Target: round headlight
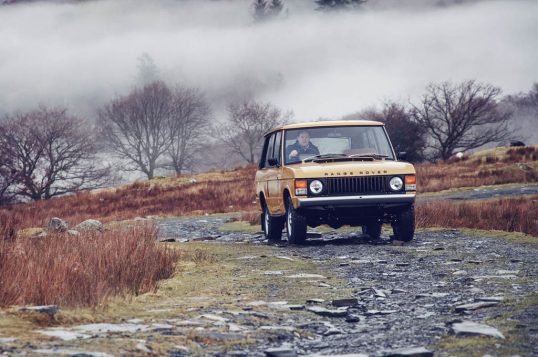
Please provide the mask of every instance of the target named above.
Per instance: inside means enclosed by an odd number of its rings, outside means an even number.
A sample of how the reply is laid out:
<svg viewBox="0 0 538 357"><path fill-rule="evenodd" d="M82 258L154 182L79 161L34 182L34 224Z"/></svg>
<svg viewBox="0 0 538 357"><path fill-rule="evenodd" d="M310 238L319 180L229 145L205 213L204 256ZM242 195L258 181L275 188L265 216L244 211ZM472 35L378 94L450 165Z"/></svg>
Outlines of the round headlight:
<svg viewBox="0 0 538 357"><path fill-rule="evenodd" d="M393 177L390 181L389 183L391 190L395 191L399 191L402 190L403 186L403 182L401 178L399 177Z"/></svg>
<svg viewBox="0 0 538 357"><path fill-rule="evenodd" d="M317 180L312 180L309 186L310 190L313 194L317 194L321 193L323 189L323 185L321 181Z"/></svg>

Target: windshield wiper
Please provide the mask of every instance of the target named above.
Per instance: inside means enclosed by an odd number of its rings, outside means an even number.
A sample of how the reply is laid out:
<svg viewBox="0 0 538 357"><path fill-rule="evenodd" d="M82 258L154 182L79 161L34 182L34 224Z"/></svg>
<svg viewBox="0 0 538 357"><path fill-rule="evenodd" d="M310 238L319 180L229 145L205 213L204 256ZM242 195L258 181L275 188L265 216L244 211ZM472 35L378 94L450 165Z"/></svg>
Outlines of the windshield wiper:
<svg viewBox="0 0 538 357"><path fill-rule="evenodd" d="M371 153L373 154L359 154L349 155L350 158L361 159L384 159L390 157L387 155L383 155L375 153Z"/></svg>
<svg viewBox="0 0 538 357"><path fill-rule="evenodd" d="M334 154L331 153L327 154L322 154L308 157L302 160L304 162L308 162L317 160L322 159L327 159L336 158L347 157L347 155L343 154Z"/></svg>

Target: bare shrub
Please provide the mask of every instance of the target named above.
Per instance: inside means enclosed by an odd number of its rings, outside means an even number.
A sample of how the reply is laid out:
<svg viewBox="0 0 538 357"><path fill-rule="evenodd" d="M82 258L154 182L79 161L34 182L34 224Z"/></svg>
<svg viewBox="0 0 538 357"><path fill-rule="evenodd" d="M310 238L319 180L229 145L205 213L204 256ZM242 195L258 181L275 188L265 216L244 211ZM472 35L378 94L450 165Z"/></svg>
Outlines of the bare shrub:
<svg viewBox="0 0 538 357"><path fill-rule="evenodd" d="M179 253L171 247L159 245L156 239L156 229L151 226L138 226L134 227L110 230L103 233L84 233L76 237L65 235L51 235L45 238L20 238L13 242L0 245L0 306L31 304L41 305L46 304L57 304L67 306L94 306L112 296L142 293L155 290L159 280L171 277L174 272Z"/></svg>

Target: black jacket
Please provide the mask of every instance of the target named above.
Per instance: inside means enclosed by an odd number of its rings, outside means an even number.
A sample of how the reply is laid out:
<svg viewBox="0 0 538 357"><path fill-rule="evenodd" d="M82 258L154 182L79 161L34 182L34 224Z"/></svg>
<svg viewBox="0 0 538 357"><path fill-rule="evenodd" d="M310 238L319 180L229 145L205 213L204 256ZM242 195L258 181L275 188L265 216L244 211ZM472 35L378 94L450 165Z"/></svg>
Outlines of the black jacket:
<svg viewBox="0 0 538 357"><path fill-rule="evenodd" d="M290 157L290 153L294 150L297 150L298 154L301 155L318 155L320 154L319 149L315 145L310 142L308 147L305 147L307 148L301 146L297 140L294 144L290 145L286 148L286 156L289 161ZM290 159L295 159L299 160L298 156Z"/></svg>

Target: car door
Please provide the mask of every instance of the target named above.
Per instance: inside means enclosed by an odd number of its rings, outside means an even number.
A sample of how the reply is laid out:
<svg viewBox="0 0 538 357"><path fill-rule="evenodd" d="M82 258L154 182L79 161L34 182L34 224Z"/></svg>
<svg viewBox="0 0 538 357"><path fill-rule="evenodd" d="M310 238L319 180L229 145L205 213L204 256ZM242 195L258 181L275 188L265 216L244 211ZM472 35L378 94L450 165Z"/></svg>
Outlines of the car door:
<svg viewBox="0 0 538 357"><path fill-rule="evenodd" d="M282 197L280 184L282 172L282 131L278 131L273 134L272 140L273 142L273 148L272 152L268 152L268 168L269 172L267 183L267 192L270 203L270 212L273 214L283 214L282 209Z"/></svg>

